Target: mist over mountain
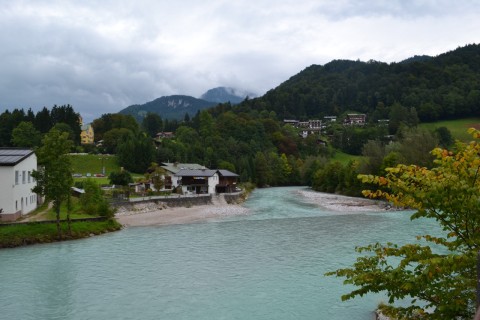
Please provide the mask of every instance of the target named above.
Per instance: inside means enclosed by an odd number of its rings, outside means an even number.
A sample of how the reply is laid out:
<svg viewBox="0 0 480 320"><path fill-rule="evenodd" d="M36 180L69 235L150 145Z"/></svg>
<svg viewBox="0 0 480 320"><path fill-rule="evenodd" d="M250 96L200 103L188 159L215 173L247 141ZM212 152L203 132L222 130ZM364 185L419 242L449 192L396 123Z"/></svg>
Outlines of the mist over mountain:
<svg viewBox="0 0 480 320"><path fill-rule="evenodd" d="M203 94L200 98L204 100L219 103L224 103L229 102L232 104L238 104L242 102L247 97L251 98L255 98L256 94L242 90L237 89L229 87L218 87L209 90Z"/></svg>

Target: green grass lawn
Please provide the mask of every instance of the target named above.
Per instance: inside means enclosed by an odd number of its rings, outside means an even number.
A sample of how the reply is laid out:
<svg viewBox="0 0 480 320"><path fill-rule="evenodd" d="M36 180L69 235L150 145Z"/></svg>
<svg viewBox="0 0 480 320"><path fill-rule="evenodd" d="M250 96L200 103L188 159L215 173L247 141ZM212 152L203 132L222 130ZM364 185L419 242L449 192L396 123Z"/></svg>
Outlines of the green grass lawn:
<svg viewBox="0 0 480 320"><path fill-rule="evenodd" d="M98 173L102 173L103 165L105 168L105 173L107 177L111 172L116 171L120 171L120 167L117 162L117 159L115 155L94 155L89 154L85 155L70 155L72 161L73 173L79 173L85 176L88 173L92 174Z"/></svg>
<svg viewBox="0 0 480 320"><path fill-rule="evenodd" d="M0 248L14 247L19 246L38 243L46 243L58 241L56 224L38 224L30 223L28 224L16 224L0 227ZM62 222L61 225L64 240L88 237L92 234L100 234L113 231L120 230L121 226L115 219L111 219L104 221L72 222L72 236L68 235L67 222Z"/></svg>
<svg viewBox="0 0 480 320"><path fill-rule="evenodd" d="M468 141L472 140L472 136L467 133L467 130L472 127L480 129L480 118L465 118L467 119L450 120L442 121L431 123L421 123L419 126L423 128L428 128L426 129L434 130L440 127L445 127L449 129L454 139L457 139L463 141Z"/></svg>
<svg viewBox="0 0 480 320"><path fill-rule="evenodd" d="M353 160L360 160L363 158L362 156L352 155L347 154L342 152L336 149L334 157L332 159L333 161L337 161L344 165Z"/></svg>
<svg viewBox="0 0 480 320"><path fill-rule="evenodd" d="M102 185L109 185L110 183L108 176L108 175L105 177L93 177L87 178L89 177L84 177L74 178L74 181L80 181L88 179L93 179L97 184Z"/></svg>

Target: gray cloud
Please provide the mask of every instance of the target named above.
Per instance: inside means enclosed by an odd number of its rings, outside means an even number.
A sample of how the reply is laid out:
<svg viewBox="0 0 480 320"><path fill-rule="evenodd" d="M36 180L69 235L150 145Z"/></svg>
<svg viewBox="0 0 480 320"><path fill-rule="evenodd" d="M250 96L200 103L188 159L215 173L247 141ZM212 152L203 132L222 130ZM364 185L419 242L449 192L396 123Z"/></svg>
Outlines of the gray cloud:
<svg viewBox="0 0 480 320"><path fill-rule="evenodd" d="M217 86L230 86L261 94L278 85L311 64L323 64L335 58L390 61L398 61L416 54L438 54L468 43L478 42L479 18L480 9L476 1L365 1L343 0L328 1L306 0L301 2L290 0L276 1L259 0L249 3L218 0L195 1L191 0L179 1L59 1L26 0L3 2L0 11L0 110L17 107L38 109L44 106L50 107L54 104L72 104L87 121L108 112L116 112L130 104L142 103L164 95L181 94L199 96L207 90Z"/></svg>

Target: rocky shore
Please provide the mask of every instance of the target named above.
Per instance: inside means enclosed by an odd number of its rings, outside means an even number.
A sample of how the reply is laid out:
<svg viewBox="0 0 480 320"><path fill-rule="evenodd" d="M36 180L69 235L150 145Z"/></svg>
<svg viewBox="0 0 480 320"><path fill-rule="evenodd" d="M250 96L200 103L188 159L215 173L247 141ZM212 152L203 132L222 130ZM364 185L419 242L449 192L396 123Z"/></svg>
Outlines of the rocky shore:
<svg viewBox="0 0 480 320"><path fill-rule="evenodd" d="M239 205L202 205L191 207L168 207L165 203L157 202L149 202L136 204L129 208L121 207L117 208L116 218L123 226L139 226L158 225L177 224L192 223L201 221L217 219L223 217L248 214L249 210Z"/></svg>

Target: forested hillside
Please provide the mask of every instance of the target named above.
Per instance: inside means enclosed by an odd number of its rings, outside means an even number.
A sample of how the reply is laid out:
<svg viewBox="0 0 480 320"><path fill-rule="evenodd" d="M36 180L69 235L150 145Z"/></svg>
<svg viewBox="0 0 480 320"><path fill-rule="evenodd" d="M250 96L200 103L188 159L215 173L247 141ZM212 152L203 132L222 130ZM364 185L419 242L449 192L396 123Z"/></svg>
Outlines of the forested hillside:
<svg viewBox="0 0 480 320"><path fill-rule="evenodd" d="M260 98L249 100L248 105L255 108L276 112L279 118L293 118L302 119L320 117L328 115L340 115L347 111L355 111L368 114L369 122L384 118L388 119L391 106L397 103L407 108L415 108L421 122L480 115L480 45L468 45L432 58L421 56L413 57L402 62L389 64L373 60L366 62L342 60L335 60L324 65L312 65L270 91Z"/></svg>

